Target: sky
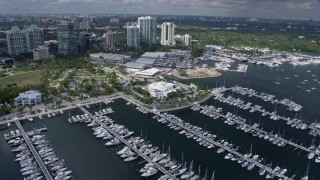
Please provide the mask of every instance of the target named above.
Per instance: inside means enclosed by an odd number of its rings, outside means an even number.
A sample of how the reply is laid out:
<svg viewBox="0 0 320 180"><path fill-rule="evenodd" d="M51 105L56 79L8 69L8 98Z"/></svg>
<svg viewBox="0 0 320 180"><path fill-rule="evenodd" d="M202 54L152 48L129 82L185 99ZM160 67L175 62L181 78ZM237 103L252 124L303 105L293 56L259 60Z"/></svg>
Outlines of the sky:
<svg viewBox="0 0 320 180"><path fill-rule="evenodd" d="M311 19L320 20L320 0L0 0L0 13L3 14L82 14L92 14L96 13L111 14L148 14L171 15L190 15L213 16L249 17L258 18L294 19Z"/></svg>

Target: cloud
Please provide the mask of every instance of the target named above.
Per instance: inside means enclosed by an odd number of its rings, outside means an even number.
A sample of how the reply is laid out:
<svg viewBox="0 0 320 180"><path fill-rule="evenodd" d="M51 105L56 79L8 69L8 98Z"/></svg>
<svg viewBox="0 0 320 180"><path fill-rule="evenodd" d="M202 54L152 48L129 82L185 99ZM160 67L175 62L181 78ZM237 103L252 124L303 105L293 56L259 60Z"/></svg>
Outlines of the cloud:
<svg viewBox="0 0 320 180"><path fill-rule="evenodd" d="M268 18L294 18L307 19L311 18L316 19L320 19L319 13L320 11L320 0L0 0L0 13L40 13L44 14L51 13L104 13L147 14L194 15L225 16L259 17Z"/></svg>

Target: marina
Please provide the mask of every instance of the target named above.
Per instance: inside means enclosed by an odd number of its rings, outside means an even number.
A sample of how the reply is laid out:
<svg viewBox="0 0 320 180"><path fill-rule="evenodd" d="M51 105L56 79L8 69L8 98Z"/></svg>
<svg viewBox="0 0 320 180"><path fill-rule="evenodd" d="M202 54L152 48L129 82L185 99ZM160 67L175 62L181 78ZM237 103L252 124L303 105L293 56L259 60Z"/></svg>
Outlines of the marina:
<svg viewBox="0 0 320 180"><path fill-rule="evenodd" d="M309 129L310 130L309 134L313 136L319 136L320 134L320 124L316 123L313 123L310 125L305 124L301 119L298 119L295 115L295 118L286 117L278 115L276 110L272 112L270 112L266 110L262 107L258 105L254 105L250 102L245 102L239 98L235 98L229 95L228 98L224 97L222 93L223 89L227 90L228 89L234 89L232 88L220 88L221 90L217 94L216 92L215 97L214 99L224 103L226 103L233 106L250 111L250 113L256 112L260 112L262 116L266 116L266 115L270 116L270 119L276 121L281 120L285 121L288 126L294 128L301 130L305 130ZM265 95L259 96L257 96L261 98L265 101L270 101L272 104L280 102L285 105L289 107L289 111L300 111L302 108L302 106L295 103L287 99L282 100L280 101L276 100L272 100L274 97L274 95L267 95L263 93L261 93ZM238 85L237 88L239 87ZM283 103L286 102L288 103Z"/></svg>
<svg viewBox="0 0 320 180"><path fill-rule="evenodd" d="M240 176L249 179L264 179L274 177L274 179L295 179L299 180L307 174L311 180L320 178L318 171L318 148L319 140L317 136L307 134L318 124L312 119L318 114L308 107L312 104L318 88L308 95L310 99L306 103L298 96L294 96L293 92L281 92L281 86L294 80L295 77L288 76L292 79L282 82L282 85L268 85L277 90L271 91L267 87L258 89L260 82L250 83L250 88L276 97L280 101L284 99L294 99L294 103L303 107L300 111L289 110L289 106L278 102L264 101L261 97L242 95L230 89L236 85L227 75L226 86L231 88L219 88L214 90L214 97L219 96L220 100L212 98L200 103L201 108L207 108L213 111L217 111L221 108L220 116L215 120L214 113L205 116L190 109L176 110L166 115L173 120L166 122L166 126L153 119L155 111L138 106L132 106L135 102L119 99L108 103L106 99L102 99L94 103L77 105L72 108L64 109L62 115L58 109L53 115L50 111L50 118L47 114L24 119L21 123L26 132L44 125L48 130L43 133L59 157L65 161L72 172L73 178L83 180L92 178L103 179L107 177L113 179L146 179L140 175L150 169L147 175L155 173L146 159L132 155L135 151L122 142L118 145L106 146L106 142L116 143L118 142L91 135L98 132L103 133L105 129L89 115L77 107L81 106L100 122L99 116L112 119L117 126L108 126L115 134L120 124L137 133L142 131L140 137L154 147L161 147L163 143L171 149L171 156L176 158L184 154L183 161L177 160L176 166L164 169L170 173L178 167L189 172L191 164L195 176L211 178L211 173L215 170L215 179L235 179ZM12 172L21 176L19 164L15 163L11 148L4 136L1 141L1 150L5 155L9 147L8 155L0 157L12 167L4 171L5 167L0 168L0 172L6 177L14 177ZM155 167L158 172L147 179L165 179L169 177ZM277 103L277 115L286 118L281 120L269 119ZM10 138L10 131L14 130L16 126L13 122L11 126L1 131ZM287 117L298 120L295 126L287 125ZM224 79L219 79L209 83L212 88ZM217 137L213 140L202 134L207 132ZM247 87L247 80L240 81L238 86ZM241 161L246 154L253 154L247 160ZM274 81L278 75L274 75L268 82ZM251 103L249 109L243 109L247 103ZM88 125L93 122L97 123L88 129ZM128 142L133 136L123 138ZM310 68L313 75L317 74L314 69ZM266 115L262 116L262 108L266 111ZM77 120L70 124L69 118ZM182 135L178 133L184 130L187 132ZM295 115L303 113L303 118ZM142 151L138 145L136 150ZM249 67L249 73L254 68ZM299 74L302 79L308 79ZM229 103L221 101L228 99ZM203 81L199 79L191 82ZM291 86L295 88L295 82ZM103 114L103 110L109 113ZM300 129L306 125L309 127ZM72 142L73 146L67 146ZM93 131L96 126L100 127ZM165 116L163 112L159 115ZM250 143L253 149L251 152ZM310 167L306 168L309 162ZM255 68L264 68L259 66ZM128 153L124 155L124 151Z"/></svg>
<svg viewBox="0 0 320 180"><path fill-rule="evenodd" d="M145 160L147 161L164 174L168 176L168 177L173 179L173 175L170 173L165 169L151 159L147 156L141 152L131 144L105 124L101 122L98 118L94 116L86 110L84 108L80 107L79 107L82 111L90 116L91 116L92 119L102 127L105 129L114 136L117 140L122 142L123 143L137 154Z"/></svg>
<svg viewBox="0 0 320 180"><path fill-rule="evenodd" d="M200 113L204 114L215 119L222 118L224 122L225 123L231 126L236 126L236 128L241 130L245 132L246 133L250 133L252 136L261 138L279 147L283 147L287 145L290 145L297 149L304 151L308 154L308 158L309 160L313 159L316 155L319 156L320 154L320 150L318 147L308 148L302 145L293 142L282 137L283 135L279 133L267 132L265 131L261 128L259 128L260 124L256 123L252 125L248 124L246 119L244 119L229 112L225 115L221 114L221 110L217 109L212 106L202 106L198 105L191 108L196 111L201 110Z"/></svg>
<svg viewBox="0 0 320 180"><path fill-rule="evenodd" d="M166 114L158 114L155 117L159 122L164 123L168 123L168 126L180 130L179 134L183 134L187 136L187 138L192 138L197 141L201 145L206 147L211 150L214 147L218 147L217 153L221 153L225 151L229 153L225 157L225 159L233 161L237 161L242 167L246 167L248 170L252 170L256 166L266 171L267 173L266 179L273 178L276 176L283 179L292 179L284 175L284 173L280 173L280 169L273 169L267 165L262 164L263 158L259 158L259 155L254 155L250 153L244 155L238 152L239 147L224 140L215 140L217 136L206 131L203 131L202 128L184 122L180 119L172 115Z"/></svg>

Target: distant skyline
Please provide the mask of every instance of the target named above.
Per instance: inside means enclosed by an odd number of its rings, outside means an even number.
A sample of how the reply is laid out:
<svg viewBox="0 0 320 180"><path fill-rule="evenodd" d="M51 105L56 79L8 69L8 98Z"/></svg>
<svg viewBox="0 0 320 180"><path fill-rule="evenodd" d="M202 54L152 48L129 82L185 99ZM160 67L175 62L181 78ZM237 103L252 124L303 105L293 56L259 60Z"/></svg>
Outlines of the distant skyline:
<svg viewBox="0 0 320 180"><path fill-rule="evenodd" d="M173 15L187 15L216 16L239 17L268 18L277 19L297 19L301 20L306 19L311 19L320 20L320 0L0 0L0 12L3 14L96 14L138 14Z"/></svg>

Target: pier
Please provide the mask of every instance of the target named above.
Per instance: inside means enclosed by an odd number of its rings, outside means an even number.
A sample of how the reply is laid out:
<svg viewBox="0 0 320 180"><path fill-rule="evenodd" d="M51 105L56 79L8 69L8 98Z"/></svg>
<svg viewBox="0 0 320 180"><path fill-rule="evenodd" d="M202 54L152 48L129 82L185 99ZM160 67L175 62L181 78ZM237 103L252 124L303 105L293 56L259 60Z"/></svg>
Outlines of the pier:
<svg viewBox="0 0 320 180"><path fill-rule="evenodd" d="M235 150L224 145L220 143L215 141L212 139L205 136L199 132L189 128L185 126L181 123L179 123L169 118L166 118L167 121L179 127L184 130L197 136L203 140L216 146L236 156L241 158L258 167L264 169L268 172L271 173L280 178L288 180L292 180L292 178L290 178L284 175L285 174L280 174L280 172L277 172L272 169L269 167L257 161L246 157Z"/></svg>
<svg viewBox="0 0 320 180"><path fill-rule="evenodd" d="M18 121L14 121L16 124L18 128L26 143L34 157L37 162L37 163L41 169L44 175L47 180L53 180L52 176L51 175L46 167L43 162L38 153L32 144L29 138L23 128L20 122Z"/></svg>
<svg viewBox="0 0 320 180"><path fill-rule="evenodd" d="M254 111L257 111L263 114L271 116L277 116L279 119L280 120L286 121L288 123L290 121L298 121L298 119L292 119L281 116L275 113L272 113L260 108L255 108ZM310 125L305 124L306 129L308 129L310 130L310 132L309 134L313 136L320 136L320 129L318 128L317 127L317 123L313 123ZM222 96L221 96L220 92L217 92L215 95L215 99L223 103L227 103L223 101L228 99ZM250 109L252 109L256 106L250 106ZM301 130L305 130L305 129L297 128L295 129ZM237 105L229 104L232 106L238 107L237 106ZM242 105L245 105L245 103L242 103ZM289 126L293 128L295 127L291 126ZM303 124L305 123L300 123ZM300 119L299 121L301 121Z"/></svg>
<svg viewBox="0 0 320 180"><path fill-rule="evenodd" d="M164 174L168 176L173 179L178 179L176 178L164 168L158 164L154 162L147 156L142 153L136 148L130 144L130 143L120 136L110 128L100 121L99 121L97 117L93 115L84 108L81 106L78 107L82 110L82 111L88 115L97 123L102 127L107 130L115 137L131 149L146 161L149 163L154 164L152 165Z"/></svg>
<svg viewBox="0 0 320 180"><path fill-rule="evenodd" d="M313 153L317 155L319 155L319 153L314 150L311 150L306 147L303 146L290 141L283 138L279 136L280 137L275 137L275 139L279 139L279 140L284 142L285 143L290 145L297 149L299 149L308 153ZM239 124L247 127L251 130L255 130L257 132L265 134L271 134L257 127L251 126L253 125L246 124L246 123L241 121L234 118L231 118L231 120L237 124ZM221 118L225 119L226 120L229 118L220 113L216 112L213 112ZM200 108L205 110L206 109L202 106L199 107L202 107ZM208 114L207 116L209 116Z"/></svg>

